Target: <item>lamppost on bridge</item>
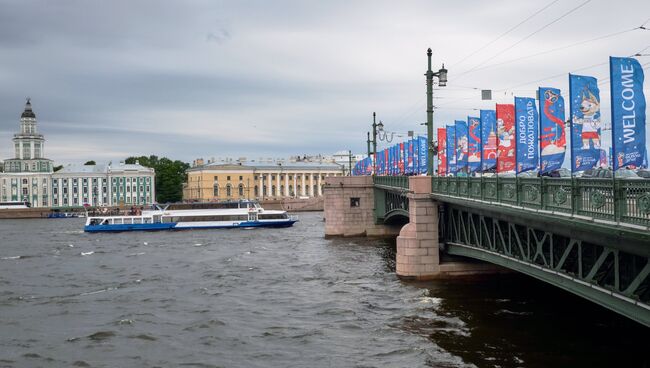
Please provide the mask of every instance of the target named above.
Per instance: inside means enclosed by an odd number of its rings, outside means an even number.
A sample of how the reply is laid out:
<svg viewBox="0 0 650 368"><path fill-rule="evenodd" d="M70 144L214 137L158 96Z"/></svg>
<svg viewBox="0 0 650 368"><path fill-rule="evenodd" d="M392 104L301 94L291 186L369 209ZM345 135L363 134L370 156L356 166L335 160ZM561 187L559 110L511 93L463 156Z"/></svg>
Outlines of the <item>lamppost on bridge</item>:
<svg viewBox="0 0 650 368"><path fill-rule="evenodd" d="M379 124L376 123L376 112L373 112L373 119L372 130L373 138L372 142L373 144L373 152L372 150L373 156L373 175L376 175L376 163L377 157L376 159L377 147L377 130L383 130L383 124L380 120Z"/></svg>
<svg viewBox="0 0 650 368"><path fill-rule="evenodd" d="M370 141L371 143L370 136L370 132L367 132L367 155L369 158L371 153L370 146Z"/></svg>
<svg viewBox="0 0 650 368"><path fill-rule="evenodd" d="M427 123L426 121L427 129L428 154L427 167L427 175L433 176L433 158L435 149L433 142L433 95L432 97L433 89L433 77L438 77L438 85L442 87L446 86L447 80L447 69L445 69L443 64L441 69L437 72L434 73L431 69L431 61L432 51L430 47L427 51L428 61L428 69L425 74L427 87Z"/></svg>

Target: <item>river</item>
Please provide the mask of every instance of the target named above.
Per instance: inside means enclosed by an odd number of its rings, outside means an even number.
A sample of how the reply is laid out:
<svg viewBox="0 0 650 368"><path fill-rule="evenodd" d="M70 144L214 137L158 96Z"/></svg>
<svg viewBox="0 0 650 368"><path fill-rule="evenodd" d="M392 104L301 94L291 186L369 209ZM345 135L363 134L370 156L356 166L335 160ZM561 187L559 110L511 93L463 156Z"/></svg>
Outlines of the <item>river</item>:
<svg viewBox="0 0 650 368"><path fill-rule="evenodd" d="M394 275L395 241L360 238L324 239L322 213L302 213L300 222L288 229L214 230L104 234L82 233L83 219L0 220L0 367L477 367L585 367L648 366L649 329L563 291L527 277L513 274L472 279L404 283Z"/></svg>

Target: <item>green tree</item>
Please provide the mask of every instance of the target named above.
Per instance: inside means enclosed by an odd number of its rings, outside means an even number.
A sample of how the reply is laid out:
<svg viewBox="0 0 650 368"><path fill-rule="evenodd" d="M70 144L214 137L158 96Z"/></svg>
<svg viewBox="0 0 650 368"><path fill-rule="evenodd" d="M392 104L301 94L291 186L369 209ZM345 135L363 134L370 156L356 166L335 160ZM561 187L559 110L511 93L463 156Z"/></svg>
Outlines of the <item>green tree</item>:
<svg viewBox="0 0 650 368"><path fill-rule="evenodd" d="M64 166L62 165L57 165L59 166L54 166L53 169L54 172L56 172L62 169L63 169Z"/></svg>
<svg viewBox="0 0 650 368"><path fill-rule="evenodd" d="M132 164L138 163L143 166L155 169L155 180L156 200L158 203L177 202L182 200L182 185L186 180L187 177L185 171L190 168L190 165L179 160L172 160L165 157L160 158L154 155L149 156L131 157L126 159L125 163Z"/></svg>
<svg viewBox="0 0 650 368"><path fill-rule="evenodd" d="M96 165L96 162L93 160L89 160L91 161L87 161L84 165Z"/></svg>

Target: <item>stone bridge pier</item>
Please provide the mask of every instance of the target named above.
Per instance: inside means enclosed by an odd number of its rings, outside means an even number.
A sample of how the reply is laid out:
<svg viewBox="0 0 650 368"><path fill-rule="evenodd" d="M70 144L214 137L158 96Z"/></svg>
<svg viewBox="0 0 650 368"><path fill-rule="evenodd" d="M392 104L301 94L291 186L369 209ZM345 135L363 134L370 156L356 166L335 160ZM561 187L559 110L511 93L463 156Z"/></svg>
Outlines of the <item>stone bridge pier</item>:
<svg viewBox="0 0 650 368"><path fill-rule="evenodd" d="M325 236L361 236L394 237L399 233L401 226L382 224L377 224L375 220L375 191L372 176L332 176L325 179L325 186L323 190L324 200Z"/></svg>
<svg viewBox="0 0 650 368"><path fill-rule="evenodd" d="M425 176L414 176L409 178L409 191L407 195L409 202L409 223L403 226L397 238L396 273L401 278L423 280L456 276L463 276L487 273L495 273L506 272L503 268L490 264L457 257L445 257L440 248L439 235L439 222L440 208L439 203L431 199L431 177Z"/></svg>
<svg viewBox="0 0 650 368"><path fill-rule="evenodd" d="M386 223L382 218L378 220L375 207L378 203L374 195L383 195L384 192L376 187L371 176L349 176L347 177L328 177L325 182L324 197L325 236L354 236L397 237L396 273L399 277L418 280L487 273L506 272L503 268L494 265L460 257L449 256L441 252L438 233L440 209L439 203L431 199L431 178L426 176L413 176L409 178L409 188L406 194L408 201L408 220L404 215L402 223ZM403 225L407 219L407 224Z"/></svg>

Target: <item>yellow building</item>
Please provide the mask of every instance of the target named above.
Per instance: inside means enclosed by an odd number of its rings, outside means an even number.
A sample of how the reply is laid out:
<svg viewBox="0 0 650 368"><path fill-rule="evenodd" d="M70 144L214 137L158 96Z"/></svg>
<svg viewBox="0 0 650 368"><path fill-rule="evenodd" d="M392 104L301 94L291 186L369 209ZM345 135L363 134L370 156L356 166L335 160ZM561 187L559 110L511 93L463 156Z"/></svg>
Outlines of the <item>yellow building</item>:
<svg viewBox="0 0 650 368"><path fill-rule="evenodd" d="M321 196L325 177L343 175L343 166L333 163L301 162L253 162L211 163L203 165L199 162L197 166L191 168L186 171L188 178L183 187L183 201L220 201L246 199L254 199L258 200L300 197L312 197Z"/></svg>

